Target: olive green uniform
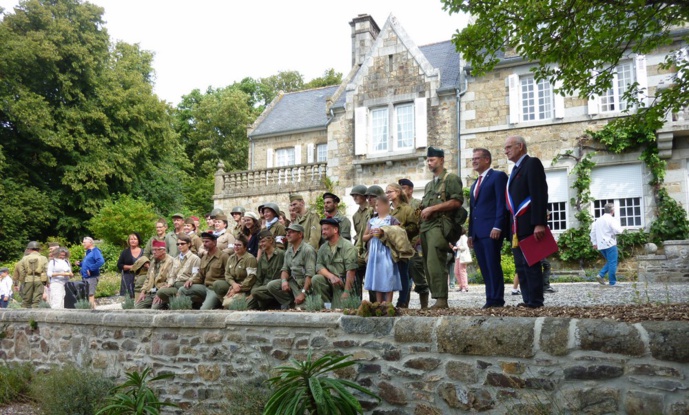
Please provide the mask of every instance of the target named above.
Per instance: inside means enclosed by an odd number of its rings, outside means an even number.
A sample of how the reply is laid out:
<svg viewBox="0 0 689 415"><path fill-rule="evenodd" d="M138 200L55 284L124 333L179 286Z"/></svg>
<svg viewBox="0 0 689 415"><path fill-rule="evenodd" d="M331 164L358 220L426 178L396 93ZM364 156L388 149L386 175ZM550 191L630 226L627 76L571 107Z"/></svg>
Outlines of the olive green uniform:
<svg viewBox="0 0 689 415"><path fill-rule="evenodd" d="M224 280L227 263L229 258L228 254L216 248L216 250L212 255L205 253L201 259L198 273L192 277L192 285L188 288L183 287L179 289L178 295L185 295L191 297L194 304L201 304L201 310L210 310L216 308L221 304L220 300L212 288L215 281Z"/></svg>
<svg viewBox="0 0 689 415"><path fill-rule="evenodd" d="M156 295L160 298L161 302L153 305L153 308L161 308L170 301L170 298L175 296L180 288L182 288L185 282L192 278L194 274L198 271L200 263L200 258L189 250L186 255L182 258L178 256L173 259L173 268L169 276L165 287L159 288Z"/></svg>
<svg viewBox="0 0 689 415"><path fill-rule="evenodd" d="M332 217L339 221L340 236L345 239L351 242L352 238L352 224L350 220L342 214L338 213Z"/></svg>
<svg viewBox="0 0 689 415"><path fill-rule="evenodd" d="M358 296L362 296L363 281L366 273L366 245L362 239L369 221L373 213L373 209L367 206L363 207L359 206L358 210L354 214L352 218L353 225L356 232L355 241L355 246L357 250L358 258L358 266L356 274L356 285L355 289Z"/></svg>
<svg viewBox="0 0 689 415"><path fill-rule="evenodd" d="M191 233L187 235L191 238L191 242L190 249L192 253L198 256L200 251L201 250L203 245L202 242L201 238L194 232Z"/></svg>
<svg viewBox="0 0 689 415"><path fill-rule="evenodd" d="M42 299L44 287L48 280L47 274L48 260L45 256L41 255L36 251L30 251L32 252L25 256L15 265L15 273L18 274L14 284L21 284L22 307L29 308L37 308Z"/></svg>
<svg viewBox="0 0 689 415"><path fill-rule="evenodd" d="M303 240L296 250L291 246L286 250L283 265L280 272L287 272L289 276L288 280L288 284L290 288L289 292L282 291L282 279L272 281L268 283L268 290L272 297L276 300L283 306L290 306L301 292L306 277L311 277L315 274L316 258L316 252L311 245Z"/></svg>
<svg viewBox="0 0 689 415"><path fill-rule="evenodd" d="M419 234L419 218L417 213L408 203L400 203L399 205L391 210L390 215L396 218L400 222L400 226L404 228L407 234L407 236L410 242Z"/></svg>
<svg viewBox="0 0 689 415"><path fill-rule="evenodd" d="M174 263L174 259L169 255L167 255L161 260L152 259L145 282L139 293L145 293L144 297L141 301L137 301L135 305L135 309L144 309L151 308L158 289L165 287L172 274ZM150 291L155 288L155 292Z"/></svg>
<svg viewBox="0 0 689 415"><path fill-rule="evenodd" d="M274 238L275 242L276 249L284 250L286 245L286 229L284 225L280 222L276 222L269 229Z"/></svg>
<svg viewBox="0 0 689 415"><path fill-rule="evenodd" d="M445 212L432 214L430 219L420 222L421 241L423 253L425 271L430 287L432 298L448 298L448 282L447 255L451 250L443 234L441 217ZM445 183L444 196L440 194L442 183L447 171L445 168L442 173L426 185L421 207L422 209L440 204L445 201L456 200L463 202L462 185L461 179L456 174L446 174Z"/></svg>
<svg viewBox="0 0 689 415"><path fill-rule="evenodd" d="M257 266L257 259L251 254L247 252L240 257L235 252L228 260L224 280L215 281L213 285L213 289L218 297L223 299L223 307L228 309L232 302L241 299L245 299L249 294L256 280ZM241 291L229 299L224 297L232 287L232 284L238 284Z"/></svg>
<svg viewBox="0 0 689 415"><path fill-rule="evenodd" d="M409 205L415 210L419 210L421 206L421 200L419 199L413 198L409 201Z"/></svg>
<svg viewBox="0 0 689 415"><path fill-rule="evenodd" d="M340 237L336 245L333 247L327 242L322 245L317 253L316 268L317 273L324 269L337 276L345 283L346 279L346 275L348 271L356 271L358 267L357 260L357 252L352 243L345 239ZM312 277L312 285L314 293L320 296L324 302L332 302L335 292L333 285L328 280L325 276L319 274Z"/></svg>
<svg viewBox="0 0 689 415"><path fill-rule="evenodd" d="M270 257L264 252L258 261L257 279L251 291L251 299L249 302L249 309L259 309L263 310L271 308L271 306L277 304L274 298L270 294L268 290L268 285L271 281L280 279L281 270L284 263L285 251L281 249L275 249Z"/></svg>
<svg viewBox="0 0 689 415"><path fill-rule="evenodd" d="M313 211L309 210L302 216L300 216L295 219L295 223L303 226L304 232L303 241L307 243L316 251L318 250L321 237L320 215Z"/></svg>

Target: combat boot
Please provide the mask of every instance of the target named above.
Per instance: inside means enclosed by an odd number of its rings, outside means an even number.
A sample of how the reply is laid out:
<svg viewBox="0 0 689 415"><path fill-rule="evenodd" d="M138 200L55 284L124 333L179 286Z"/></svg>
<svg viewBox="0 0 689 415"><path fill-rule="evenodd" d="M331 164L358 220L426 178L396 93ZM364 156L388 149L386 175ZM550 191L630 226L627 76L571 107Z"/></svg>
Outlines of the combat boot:
<svg viewBox="0 0 689 415"><path fill-rule="evenodd" d="M449 308L448 301L447 303L447 298L437 298L435 303L432 307L431 305L431 309L445 309Z"/></svg>
<svg viewBox="0 0 689 415"><path fill-rule="evenodd" d="M426 309L428 308L429 298L429 293L427 292L425 293L420 293L419 296L420 301L421 309Z"/></svg>

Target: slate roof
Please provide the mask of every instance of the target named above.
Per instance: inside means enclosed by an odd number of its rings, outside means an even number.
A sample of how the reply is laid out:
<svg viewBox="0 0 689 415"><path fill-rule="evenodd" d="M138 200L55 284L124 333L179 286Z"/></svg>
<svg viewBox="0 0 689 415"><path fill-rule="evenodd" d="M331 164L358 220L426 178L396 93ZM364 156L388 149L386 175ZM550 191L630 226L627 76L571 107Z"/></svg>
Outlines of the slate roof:
<svg viewBox="0 0 689 415"><path fill-rule="evenodd" d="M453 43L449 40L419 47L424 56L426 57L433 67L440 69L441 77L441 83L439 90L457 87L460 81L460 73L459 69L460 61L460 56Z"/></svg>
<svg viewBox="0 0 689 415"><path fill-rule="evenodd" d="M280 101L276 103L274 107L266 117L251 134L252 137L295 131L311 129L320 127L325 128L328 123L328 118L326 115L326 99L332 96L339 86L331 86L322 88L315 89L284 94Z"/></svg>

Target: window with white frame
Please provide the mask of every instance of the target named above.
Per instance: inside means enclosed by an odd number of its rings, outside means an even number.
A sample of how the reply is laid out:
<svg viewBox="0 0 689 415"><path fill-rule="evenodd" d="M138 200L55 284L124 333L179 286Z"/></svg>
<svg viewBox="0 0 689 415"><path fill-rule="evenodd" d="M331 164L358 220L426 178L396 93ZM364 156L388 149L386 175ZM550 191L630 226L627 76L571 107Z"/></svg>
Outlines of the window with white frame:
<svg viewBox="0 0 689 415"><path fill-rule="evenodd" d="M276 167L282 167L295 165L295 147L290 147L286 148L276 149Z"/></svg>
<svg viewBox="0 0 689 415"><path fill-rule="evenodd" d="M548 209L550 213L548 220L548 225L553 232L562 232L568 228L568 188L569 190L567 170L554 170L550 171L546 171L546 179L548 186Z"/></svg>
<svg viewBox="0 0 689 415"><path fill-rule="evenodd" d="M319 163L325 162L327 159L327 144L318 144L316 148L316 161Z"/></svg>
<svg viewBox="0 0 689 415"><path fill-rule="evenodd" d="M355 108L355 155L371 155L375 156L396 153L414 152L417 148L427 147L427 98L418 98L416 99L396 102L369 108L364 106Z"/></svg>
<svg viewBox="0 0 689 415"><path fill-rule="evenodd" d="M543 80L536 80L534 75L529 73L524 75L515 74L509 75L506 81L508 87L509 99L509 124L515 124L526 122L545 121L555 119L562 119L565 115L565 109L564 96L554 91L558 89L559 82L555 85L551 85L547 79Z"/></svg>
<svg viewBox="0 0 689 415"><path fill-rule="evenodd" d="M636 99L645 106L648 105L648 84L646 62L646 57L643 55L637 55L632 60L621 63L612 70L612 83L611 87L601 95L595 95L590 98L588 104L588 115L596 115L600 113L611 113L622 112L633 108L636 102L629 102L624 96L625 93L632 84L637 83L637 94ZM591 77L595 80L595 72Z"/></svg>
<svg viewBox="0 0 689 415"><path fill-rule="evenodd" d="M640 164L629 164L625 165L597 167L592 171L591 194L594 199L593 208L593 214L595 218L602 216L604 205L608 203L613 203L615 207L615 213L622 227L636 229L644 227L643 188L642 168Z"/></svg>
<svg viewBox="0 0 689 415"><path fill-rule="evenodd" d="M548 80L544 80L536 81L534 76L525 76L520 78L521 90L522 121L546 120L552 118L552 90Z"/></svg>

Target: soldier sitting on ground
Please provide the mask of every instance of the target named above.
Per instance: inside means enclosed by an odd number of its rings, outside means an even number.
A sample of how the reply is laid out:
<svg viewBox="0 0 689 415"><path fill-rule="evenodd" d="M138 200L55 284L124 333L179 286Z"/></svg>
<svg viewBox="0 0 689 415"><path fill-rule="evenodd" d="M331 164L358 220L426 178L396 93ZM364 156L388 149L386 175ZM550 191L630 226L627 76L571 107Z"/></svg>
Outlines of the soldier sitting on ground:
<svg viewBox="0 0 689 415"><path fill-rule="evenodd" d="M168 279L173 275L174 258L167 254L166 249L165 242L161 241L152 241L153 261L148 272L146 281L139 294L136 301L135 308L140 309L151 308L158 309L162 307L161 301L156 295L158 290L166 286Z"/></svg>
<svg viewBox="0 0 689 415"><path fill-rule="evenodd" d="M285 251L276 247L276 242L271 230L264 229L259 234L259 243L262 254L258 260L257 279L251 291L251 295L249 298L249 309L256 309L265 310L269 309L280 308L280 304L270 294L268 290L268 285L271 281L280 279L281 271L284 261Z"/></svg>
<svg viewBox="0 0 689 415"><path fill-rule="evenodd" d="M354 293L357 266L357 250L349 241L341 237L339 233L340 223L334 218L327 218L320 221L323 237L326 242L320 248L317 254L316 267L317 274L312 279L314 293L320 296L325 303L332 303L333 299L339 299L339 296L346 297ZM311 285L310 278L307 278L306 287Z"/></svg>
<svg viewBox="0 0 689 415"><path fill-rule="evenodd" d="M305 281L314 275L315 271L316 256L316 252L313 247L304 241L304 229L300 224L292 223L287 229L287 235L288 247L285 253L285 259L281 271L280 280L271 281L268 285L268 290L272 297L280 303L282 309L288 309L296 304L300 304L304 302L306 297L306 293L310 287L305 285Z"/></svg>
<svg viewBox="0 0 689 415"><path fill-rule="evenodd" d="M176 296L179 289L198 272L200 262L200 258L190 251L191 243L191 238L186 235L179 235L177 244L180 254L173 259L173 268L171 273L169 274L167 282L163 287L159 288L153 303L153 308L156 309L162 308L169 304L170 298Z"/></svg>

